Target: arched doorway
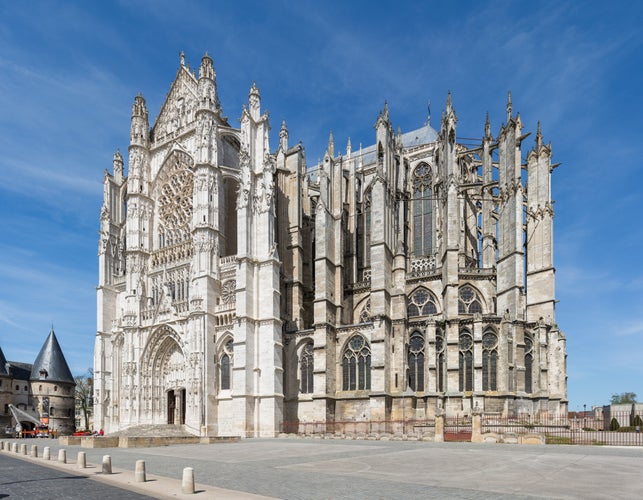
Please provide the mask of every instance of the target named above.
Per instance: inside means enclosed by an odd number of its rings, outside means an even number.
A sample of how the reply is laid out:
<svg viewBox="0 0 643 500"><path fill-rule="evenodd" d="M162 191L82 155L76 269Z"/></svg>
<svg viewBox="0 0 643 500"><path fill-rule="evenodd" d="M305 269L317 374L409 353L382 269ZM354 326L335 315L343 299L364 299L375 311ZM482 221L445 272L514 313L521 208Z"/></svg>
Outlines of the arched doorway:
<svg viewBox="0 0 643 500"><path fill-rule="evenodd" d="M185 423L186 417L186 385L188 364L182 349L179 344L179 337L176 331L166 326L155 332L149 342L143 360L143 366L147 368L145 371L146 393L148 390L152 397L152 420L156 423L163 423L181 425Z"/></svg>

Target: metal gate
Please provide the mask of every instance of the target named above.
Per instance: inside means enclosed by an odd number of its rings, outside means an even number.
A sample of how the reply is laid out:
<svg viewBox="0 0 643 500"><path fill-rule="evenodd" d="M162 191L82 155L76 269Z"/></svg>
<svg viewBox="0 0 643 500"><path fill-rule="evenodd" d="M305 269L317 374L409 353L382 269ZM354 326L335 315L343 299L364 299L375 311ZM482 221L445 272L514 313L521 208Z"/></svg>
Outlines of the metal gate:
<svg viewBox="0 0 643 500"><path fill-rule="evenodd" d="M449 417L445 419L444 430L444 441L453 442L470 442L472 434L472 425L470 417Z"/></svg>

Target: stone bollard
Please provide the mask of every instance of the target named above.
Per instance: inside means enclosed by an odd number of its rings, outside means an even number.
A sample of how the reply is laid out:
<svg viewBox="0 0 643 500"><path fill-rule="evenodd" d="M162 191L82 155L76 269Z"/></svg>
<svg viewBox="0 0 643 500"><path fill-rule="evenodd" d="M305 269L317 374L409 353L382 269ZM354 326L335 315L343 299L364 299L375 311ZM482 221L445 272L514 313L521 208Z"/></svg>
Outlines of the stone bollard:
<svg viewBox="0 0 643 500"><path fill-rule="evenodd" d="M476 404L472 412L472 433L471 442L475 443L479 443L483 442L482 433L482 421L481 423L482 412Z"/></svg>
<svg viewBox="0 0 643 500"><path fill-rule="evenodd" d="M77 468L81 468L82 469L86 468L86 453L81 451L79 453L78 451L77 462Z"/></svg>
<svg viewBox="0 0 643 500"><path fill-rule="evenodd" d="M104 455L102 461L102 473L105 474L112 474L112 470L111 457L110 455Z"/></svg>
<svg viewBox="0 0 643 500"><path fill-rule="evenodd" d="M5 443L4 441L0 441L0 450L4 450L5 448Z"/></svg>
<svg viewBox="0 0 643 500"><path fill-rule="evenodd" d="M50 460L50 447L44 447L43 452L43 459L46 460Z"/></svg>
<svg viewBox="0 0 643 500"><path fill-rule="evenodd" d="M58 461L63 463L66 464L66 450L64 449L60 449L58 455Z"/></svg>
<svg viewBox="0 0 643 500"><path fill-rule="evenodd" d="M194 473L194 469L190 467L183 468L182 485L182 494L195 494Z"/></svg>
<svg viewBox="0 0 643 500"><path fill-rule="evenodd" d="M27 455L27 445L24 443L23 442L20 446L20 454L25 455Z"/></svg>
<svg viewBox="0 0 643 500"><path fill-rule="evenodd" d="M32 445L31 448L31 457L33 458L37 458L38 456L38 449L37 445Z"/></svg>
<svg viewBox="0 0 643 500"><path fill-rule="evenodd" d="M143 460L137 460L136 462L135 473L135 480L138 482L146 482L146 478L145 461Z"/></svg>
<svg viewBox="0 0 643 500"><path fill-rule="evenodd" d="M17 442L16 444L15 442L11 444L11 452L17 453L18 449L17 448Z"/></svg>

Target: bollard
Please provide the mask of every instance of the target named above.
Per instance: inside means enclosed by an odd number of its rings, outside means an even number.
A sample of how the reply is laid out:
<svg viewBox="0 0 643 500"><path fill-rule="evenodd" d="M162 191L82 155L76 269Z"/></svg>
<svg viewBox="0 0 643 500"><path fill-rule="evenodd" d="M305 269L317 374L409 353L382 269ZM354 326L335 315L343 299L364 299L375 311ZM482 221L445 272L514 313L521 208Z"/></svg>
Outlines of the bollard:
<svg viewBox="0 0 643 500"><path fill-rule="evenodd" d="M13 442L12 445L11 451L15 453L18 453L18 443Z"/></svg>
<svg viewBox="0 0 643 500"><path fill-rule="evenodd" d="M20 454L25 455L27 455L27 445L24 443L23 442L20 446Z"/></svg>
<svg viewBox="0 0 643 500"><path fill-rule="evenodd" d="M66 464L66 450L64 449L60 449L58 455L58 461Z"/></svg>
<svg viewBox="0 0 643 500"><path fill-rule="evenodd" d="M194 475L194 469L190 467L183 468L182 485L182 494L195 494Z"/></svg>
<svg viewBox="0 0 643 500"><path fill-rule="evenodd" d="M145 461L143 460L137 460L136 462L135 473L135 480L138 482L145 482L146 480Z"/></svg>
<svg viewBox="0 0 643 500"><path fill-rule="evenodd" d="M112 474L112 470L111 457L110 455L105 455L104 457L103 455L102 466L102 473L105 474Z"/></svg>
<svg viewBox="0 0 643 500"><path fill-rule="evenodd" d="M5 448L5 443L4 441L0 441L0 450L4 450Z"/></svg>
<svg viewBox="0 0 643 500"><path fill-rule="evenodd" d="M36 458L38 457L38 449L37 445L32 445L31 448L31 457Z"/></svg>
<svg viewBox="0 0 643 500"><path fill-rule="evenodd" d="M79 453L78 451L77 462L77 468L81 468L82 469L86 468L86 453L81 451Z"/></svg>
<svg viewBox="0 0 643 500"><path fill-rule="evenodd" d="M46 460L50 460L50 447L44 447L43 454L43 459Z"/></svg>

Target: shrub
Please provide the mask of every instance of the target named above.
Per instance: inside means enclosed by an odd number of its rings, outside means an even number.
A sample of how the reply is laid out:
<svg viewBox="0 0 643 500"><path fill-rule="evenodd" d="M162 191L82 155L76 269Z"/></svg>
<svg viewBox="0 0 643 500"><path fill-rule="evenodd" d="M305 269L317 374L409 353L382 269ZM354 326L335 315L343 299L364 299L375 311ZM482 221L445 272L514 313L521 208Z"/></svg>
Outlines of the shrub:
<svg viewBox="0 0 643 500"><path fill-rule="evenodd" d="M614 416L611 420L610 425L610 430L613 431L617 431L620 427L620 425L615 417Z"/></svg>
<svg viewBox="0 0 643 500"><path fill-rule="evenodd" d="M637 426L641 427L642 425L643 427L643 420L642 420L640 415L636 415L632 421L632 426L636 427Z"/></svg>

